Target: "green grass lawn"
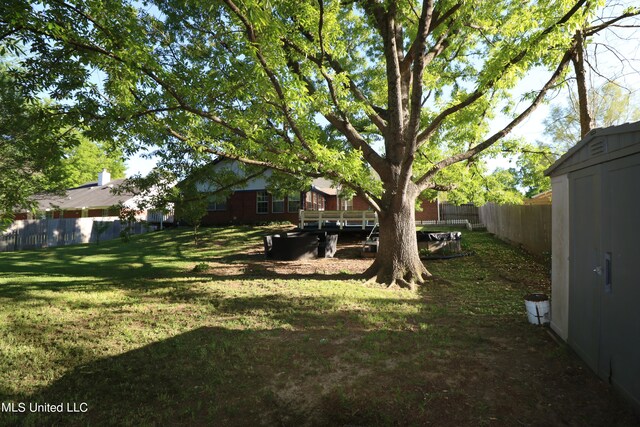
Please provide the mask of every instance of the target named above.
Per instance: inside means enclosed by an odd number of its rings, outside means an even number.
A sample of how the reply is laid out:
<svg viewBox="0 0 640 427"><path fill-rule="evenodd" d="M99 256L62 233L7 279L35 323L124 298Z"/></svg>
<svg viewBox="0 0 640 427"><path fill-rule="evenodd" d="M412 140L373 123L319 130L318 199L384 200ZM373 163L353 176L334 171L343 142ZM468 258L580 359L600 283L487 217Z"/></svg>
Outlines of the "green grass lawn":
<svg viewBox="0 0 640 427"><path fill-rule="evenodd" d="M204 229L201 246L194 246L189 230L171 230L134 237L128 244L118 241L38 251L0 254L0 402L87 404L86 414L0 413L0 425L22 424L29 425L425 425L631 425L639 421L606 385L602 383L565 347L555 342L545 329L527 324L522 296L533 291L549 291L549 270L522 252L495 239L485 232L462 232L466 247L475 252L473 256L427 263L434 278L416 293L363 285L359 275L371 260L319 260L295 263L265 261L260 254L261 236L271 229L263 228Z"/></svg>

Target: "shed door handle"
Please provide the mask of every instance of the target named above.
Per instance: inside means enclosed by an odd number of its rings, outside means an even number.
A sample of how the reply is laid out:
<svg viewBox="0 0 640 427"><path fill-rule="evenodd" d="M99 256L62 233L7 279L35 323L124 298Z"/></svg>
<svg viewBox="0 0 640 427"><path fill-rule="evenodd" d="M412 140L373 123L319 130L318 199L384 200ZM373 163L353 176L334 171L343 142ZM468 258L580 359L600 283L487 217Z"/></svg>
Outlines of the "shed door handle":
<svg viewBox="0 0 640 427"><path fill-rule="evenodd" d="M605 255L605 289L604 289L606 293L611 293L612 291L612 253L610 252L606 252Z"/></svg>

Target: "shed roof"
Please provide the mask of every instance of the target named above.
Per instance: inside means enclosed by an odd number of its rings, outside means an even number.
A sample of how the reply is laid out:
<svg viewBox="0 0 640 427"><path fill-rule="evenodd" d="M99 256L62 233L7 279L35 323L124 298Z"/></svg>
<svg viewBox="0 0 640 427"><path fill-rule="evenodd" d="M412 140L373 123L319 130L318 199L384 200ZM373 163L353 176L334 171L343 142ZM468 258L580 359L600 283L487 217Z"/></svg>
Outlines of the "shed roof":
<svg viewBox="0 0 640 427"><path fill-rule="evenodd" d="M640 121L634 123L630 123L602 128L598 128L591 131L579 142L569 150L544 172L546 176L557 176L598 164L606 162L640 152Z"/></svg>
<svg viewBox="0 0 640 427"><path fill-rule="evenodd" d="M103 208L112 206L122 202L122 204L135 196L127 193L120 195L113 194L111 190L121 184L126 179L116 179L103 186L98 186L97 182L88 183L81 186L66 190L65 195L42 194L34 196L34 200L38 202L39 210L45 210L53 208L60 209Z"/></svg>

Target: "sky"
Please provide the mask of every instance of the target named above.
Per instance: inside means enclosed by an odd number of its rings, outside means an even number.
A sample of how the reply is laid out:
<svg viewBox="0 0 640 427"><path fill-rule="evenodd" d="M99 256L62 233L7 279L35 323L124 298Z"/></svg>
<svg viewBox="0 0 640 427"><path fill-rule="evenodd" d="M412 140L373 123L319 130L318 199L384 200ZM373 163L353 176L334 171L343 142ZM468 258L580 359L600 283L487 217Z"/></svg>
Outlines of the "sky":
<svg viewBox="0 0 640 427"><path fill-rule="evenodd" d="M601 34L596 36L589 47L587 60L596 67L601 75L590 71L588 78L592 87L599 87L607 81L601 76L611 78L636 95L636 99L640 99L640 29L632 28L615 28L615 31L605 31ZM530 142L541 141L545 139L543 122L548 115L552 105L567 105L569 94L566 88L556 93L556 95L546 103L539 106L526 120L513 130L510 136L521 137ZM548 71L536 70L521 82L514 92L517 96L526 92L538 89L546 82L550 74ZM126 173L128 177L138 173L145 175L155 166L156 162L153 158L144 158L139 154L132 157L126 161L127 169ZM514 156L488 160L489 170L493 170L498 167L507 168L515 160ZM503 127L508 123L509 119L505 117L498 117L491 123L491 131L495 132ZM626 4L634 4L627 0Z"/></svg>

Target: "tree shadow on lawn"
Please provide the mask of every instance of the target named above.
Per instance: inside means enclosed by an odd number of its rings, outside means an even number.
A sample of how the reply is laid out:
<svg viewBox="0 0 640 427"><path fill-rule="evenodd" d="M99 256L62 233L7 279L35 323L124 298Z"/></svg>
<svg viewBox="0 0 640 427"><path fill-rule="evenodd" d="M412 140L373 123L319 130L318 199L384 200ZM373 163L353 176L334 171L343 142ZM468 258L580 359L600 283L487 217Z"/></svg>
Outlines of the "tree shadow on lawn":
<svg viewBox="0 0 640 427"><path fill-rule="evenodd" d="M89 411L83 414L39 414L17 415L8 420L17 423L76 425L98 424L215 425L423 425L429 423L437 425L633 425L638 421L625 406L572 355L558 349L542 329L532 329L524 323L516 329L520 339L493 328L461 329L434 324L424 330L384 330L359 327L354 324L341 330L335 328L343 319L345 313L318 315L315 327L298 330L240 330L215 327L203 327L118 355L79 366L36 394L22 397L22 402L87 403ZM258 299L242 302L242 306L255 308L274 303ZM229 311L238 312L237 307L229 306ZM317 328L322 321L326 328Z"/></svg>

